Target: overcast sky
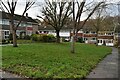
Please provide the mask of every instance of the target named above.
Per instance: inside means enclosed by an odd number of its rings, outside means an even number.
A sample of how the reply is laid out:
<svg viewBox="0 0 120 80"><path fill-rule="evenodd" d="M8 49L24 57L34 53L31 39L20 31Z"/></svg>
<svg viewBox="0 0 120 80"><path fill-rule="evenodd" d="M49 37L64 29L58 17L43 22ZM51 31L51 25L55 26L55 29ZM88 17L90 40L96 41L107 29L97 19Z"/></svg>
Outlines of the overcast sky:
<svg viewBox="0 0 120 80"><path fill-rule="evenodd" d="M45 2L44 4L44 0L37 0L36 3L32 8L27 11L28 15L29 16L33 18L38 18L35 16L40 15L42 14L40 13L42 8L43 5L44 7ZM23 11L25 6L25 1L27 0L17 0L19 1L17 6L16 9L15 13L18 14L20 14L21 15ZM107 0L108 2L112 1L113 2L118 2L120 0ZM113 12L117 13L117 8L115 11L115 8ZM85 15L84 16L83 14L82 19L85 19ZM94 1L98 2L96 1L102 1L100 0L94 0ZM36 5L39 5L39 7L37 6ZM91 0L86 0L89 1Z"/></svg>

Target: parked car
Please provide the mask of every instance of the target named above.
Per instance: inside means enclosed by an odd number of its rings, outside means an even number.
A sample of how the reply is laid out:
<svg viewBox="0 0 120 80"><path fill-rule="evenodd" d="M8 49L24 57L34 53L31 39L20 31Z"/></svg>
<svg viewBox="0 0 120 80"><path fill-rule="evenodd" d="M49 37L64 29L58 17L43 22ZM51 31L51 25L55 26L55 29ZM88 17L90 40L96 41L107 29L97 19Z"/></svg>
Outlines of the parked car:
<svg viewBox="0 0 120 80"><path fill-rule="evenodd" d="M65 38L65 42L69 42L71 40L69 38Z"/></svg>

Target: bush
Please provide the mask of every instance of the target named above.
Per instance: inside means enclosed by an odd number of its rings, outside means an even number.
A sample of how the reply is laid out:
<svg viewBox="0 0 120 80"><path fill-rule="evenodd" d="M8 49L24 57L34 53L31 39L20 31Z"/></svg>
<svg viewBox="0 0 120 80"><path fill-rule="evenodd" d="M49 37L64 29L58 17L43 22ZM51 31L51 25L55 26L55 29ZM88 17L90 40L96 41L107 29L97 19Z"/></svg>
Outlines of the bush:
<svg viewBox="0 0 120 80"><path fill-rule="evenodd" d="M33 41L38 41L38 38L37 34L32 34L31 37Z"/></svg>
<svg viewBox="0 0 120 80"><path fill-rule="evenodd" d="M31 36L27 35L25 36L24 37L25 40L30 40L31 38Z"/></svg>
<svg viewBox="0 0 120 80"><path fill-rule="evenodd" d="M76 42L84 43L83 39L82 38L78 38L78 41Z"/></svg>
<svg viewBox="0 0 120 80"><path fill-rule="evenodd" d="M36 41L42 42L43 40L43 35L39 34L37 34L37 38L38 40Z"/></svg>
<svg viewBox="0 0 120 80"><path fill-rule="evenodd" d="M2 44L5 44L6 42L6 40L2 40Z"/></svg>
<svg viewBox="0 0 120 80"><path fill-rule="evenodd" d="M48 42L55 42L56 40L56 38L54 37L55 36L50 34L46 36L48 36Z"/></svg>
<svg viewBox="0 0 120 80"><path fill-rule="evenodd" d="M118 42L115 42L114 46L117 47L119 46Z"/></svg>
<svg viewBox="0 0 120 80"><path fill-rule="evenodd" d="M10 39L6 40L7 43L11 43L12 45L13 41L14 40L8 40Z"/></svg>
<svg viewBox="0 0 120 80"><path fill-rule="evenodd" d="M49 35L37 34L33 34L31 37L33 41L44 42L55 42L55 37L53 35Z"/></svg>
<svg viewBox="0 0 120 80"><path fill-rule="evenodd" d="M43 40L41 41L45 42L49 42L49 36L45 35L42 36Z"/></svg>
<svg viewBox="0 0 120 80"><path fill-rule="evenodd" d="M6 39L2 40L2 44L6 44L10 43L9 40L4 40Z"/></svg>
<svg viewBox="0 0 120 80"><path fill-rule="evenodd" d="M9 40L13 40L13 36L12 35L14 34L9 34ZM17 34L16 37L17 38L18 38Z"/></svg>
<svg viewBox="0 0 120 80"><path fill-rule="evenodd" d="M13 38L12 34L9 34L9 40L13 40Z"/></svg>

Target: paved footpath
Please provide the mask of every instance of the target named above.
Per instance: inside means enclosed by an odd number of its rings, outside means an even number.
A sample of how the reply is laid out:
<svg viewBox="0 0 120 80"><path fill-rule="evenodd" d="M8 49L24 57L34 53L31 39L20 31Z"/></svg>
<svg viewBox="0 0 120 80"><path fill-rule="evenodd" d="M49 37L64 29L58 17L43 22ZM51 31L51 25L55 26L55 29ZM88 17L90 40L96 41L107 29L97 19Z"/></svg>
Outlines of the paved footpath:
<svg viewBox="0 0 120 80"><path fill-rule="evenodd" d="M119 61L118 56L118 49L113 47L112 48L112 54L108 55L105 59L104 57L104 60L99 63L95 69L93 69L93 71L85 78L118 78L119 77L118 74L118 59Z"/></svg>
<svg viewBox="0 0 120 80"><path fill-rule="evenodd" d="M5 71L0 70L0 78L20 78L20 77L14 74L7 72L3 72Z"/></svg>

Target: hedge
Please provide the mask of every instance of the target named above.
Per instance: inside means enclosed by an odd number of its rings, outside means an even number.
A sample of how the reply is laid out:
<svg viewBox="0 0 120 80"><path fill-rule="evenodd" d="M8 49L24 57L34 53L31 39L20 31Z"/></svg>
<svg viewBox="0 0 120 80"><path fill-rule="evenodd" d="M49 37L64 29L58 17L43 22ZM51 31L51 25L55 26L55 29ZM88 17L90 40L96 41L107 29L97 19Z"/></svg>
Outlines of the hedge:
<svg viewBox="0 0 120 80"><path fill-rule="evenodd" d="M32 33L31 38L33 41L42 42L55 42L56 38L52 35L42 34L33 34Z"/></svg>

